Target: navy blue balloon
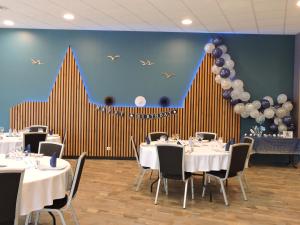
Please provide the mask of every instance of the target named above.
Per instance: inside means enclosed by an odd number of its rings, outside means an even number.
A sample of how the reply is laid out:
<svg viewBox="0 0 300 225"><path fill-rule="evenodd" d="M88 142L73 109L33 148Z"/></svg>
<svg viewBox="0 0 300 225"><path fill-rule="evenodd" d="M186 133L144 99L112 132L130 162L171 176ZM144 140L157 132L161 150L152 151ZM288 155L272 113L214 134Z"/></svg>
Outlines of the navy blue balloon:
<svg viewBox="0 0 300 225"><path fill-rule="evenodd" d="M292 117L290 116L286 116L282 118L282 122L286 125L289 126L292 122Z"/></svg>
<svg viewBox="0 0 300 225"><path fill-rule="evenodd" d="M222 45L223 43L223 38L221 37L216 37L212 39L212 43L216 46Z"/></svg>
<svg viewBox="0 0 300 225"><path fill-rule="evenodd" d="M278 128L278 126L277 125L273 123L274 124L269 125L271 126L269 127L272 132L277 132Z"/></svg>
<svg viewBox="0 0 300 225"><path fill-rule="evenodd" d="M215 48L212 52L213 57L216 58L220 58L223 53L223 51L219 48Z"/></svg>
<svg viewBox="0 0 300 225"><path fill-rule="evenodd" d="M219 67L222 67L225 63L225 62L224 58L218 58L215 60L215 64Z"/></svg>
<svg viewBox="0 0 300 225"><path fill-rule="evenodd" d="M282 106L279 104L275 104L273 107L276 109L280 108Z"/></svg>
<svg viewBox="0 0 300 225"><path fill-rule="evenodd" d="M230 75L230 70L227 68L222 68L220 72L220 76L223 78L228 78Z"/></svg>
<svg viewBox="0 0 300 225"><path fill-rule="evenodd" d="M234 99L236 100L231 99L230 104L233 106L241 102L241 100L239 99Z"/></svg>
<svg viewBox="0 0 300 225"><path fill-rule="evenodd" d="M226 89L228 90L223 90L223 91L222 95L224 99L228 100L232 97L231 96L232 89Z"/></svg>
<svg viewBox="0 0 300 225"><path fill-rule="evenodd" d="M270 107L270 102L269 101L265 99L261 99L260 103L261 101L261 106L264 110L265 109Z"/></svg>
<svg viewBox="0 0 300 225"><path fill-rule="evenodd" d="M292 123L287 127L288 131L292 131L295 130L295 124Z"/></svg>

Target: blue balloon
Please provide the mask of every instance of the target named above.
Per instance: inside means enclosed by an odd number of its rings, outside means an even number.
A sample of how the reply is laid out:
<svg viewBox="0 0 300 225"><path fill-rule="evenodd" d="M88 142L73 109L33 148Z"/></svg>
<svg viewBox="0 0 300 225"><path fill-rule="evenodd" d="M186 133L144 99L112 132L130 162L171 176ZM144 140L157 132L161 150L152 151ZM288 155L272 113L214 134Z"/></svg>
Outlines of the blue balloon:
<svg viewBox="0 0 300 225"><path fill-rule="evenodd" d="M269 127L272 132L277 132L278 128L278 126L277 125L273 123L274 124L269 125L271 126Z"/></svg>
<svg viewBox="0 0 300 225"><path fill-rule="evenodd" d="M280 108L281 106L281 104L275 104L273 107L276 109Z"/></svg>
<svg viewBox="0 0 300 225"><path fill-rule="evenodd" d="M294 131L295 129L295 124L292 123L287 127L288 131Z"/></svg>
<svg viewBox="0 0 300 225"><path fill-rule="evenodd" d="M225 62L224 58L218 58L215 60L215 64L219 67L222 67L225 63Z"/></svg>
<svg viewBox="0 0 300 225"><path fill-rule="evenodd" d="M220 76L223 78L228 78L230 75L230 70L227 68L222 68L220 72Z"/></svg>
<svg viewBox="0 0 300 225"><path fill-rule="evenodd" d="M289 126L292 122L292 117L290 116L286 116L282 118L282 122L286 125Z"/></svg>
<svg viewBox="0 0 300 225"><path fill-rule="evenodd" d="M261 99L260 103L261 101L261 106L264 110L265 109L270 107L270 102L269 101L265 99Z"/></svg>
<svg viewBox="0 0 300 225"><path fill-rule="evenodd" d="M218 36L219 37L216 37L212 39L212 43L216 46L222 45L223 43L223 38Z"/></svg>
<svg viewBox="0 0 300 225"><path fill-rule="evenodd" d="M223 90L223 91L222 95L224 99L229 100L231 97L231 93L233 89L226 89L228 90Z"/></svg>
<svg viewBox="0 0 300 225"><path fill-rule="evenodd" d="M223 51L219 48L215 48L214 50L213 48L212 54L214 58L220 58L223 53Z"/></svg>
<svg viewBox="0 0 300 225"><path fill-rule="evenodd" d="M230 104L233 106L241 102L241 100L239 99L231 99Z"/></svg>

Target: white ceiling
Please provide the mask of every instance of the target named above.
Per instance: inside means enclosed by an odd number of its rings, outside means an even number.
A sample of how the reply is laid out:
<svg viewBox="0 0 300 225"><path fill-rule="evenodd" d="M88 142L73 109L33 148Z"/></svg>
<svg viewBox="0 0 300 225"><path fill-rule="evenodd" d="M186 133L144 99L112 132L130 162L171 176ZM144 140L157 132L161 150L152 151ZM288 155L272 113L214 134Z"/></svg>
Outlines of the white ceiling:
<svg viewBox="0 0 300 225"><path fill-rule="evenodd" d="M187 32L220 32L243 33L268 34L294 34L300 32L300 8L296 6L297 0L0 0L0 6L4 6L9 9L0 11L0 27L5 27L1 21L8 19L15 21L15 28L67 29L92 30L119 30L142 31L164 31ZM63 14L69 12L75 14L75 20L71 21L65 21L62 17ZM188 17L194 21L191 25L185 26L181 24L181 20Z"/></svg>

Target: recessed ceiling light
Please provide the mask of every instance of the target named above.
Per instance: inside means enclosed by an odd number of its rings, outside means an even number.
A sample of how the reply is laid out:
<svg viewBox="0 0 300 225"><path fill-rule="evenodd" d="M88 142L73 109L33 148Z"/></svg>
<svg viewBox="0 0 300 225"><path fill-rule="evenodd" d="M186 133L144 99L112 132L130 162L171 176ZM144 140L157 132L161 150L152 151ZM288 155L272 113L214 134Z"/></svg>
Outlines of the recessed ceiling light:
<svg viewBox="0 0 300 225"><path fill-rule="evenodd" d="M299 8L300 6L300 0L298 0L296 4Z"/></svg>
<svg viewBox="0 0 300 225"><path fill-rule="evenodd" d="M10 20L4 20L3 23L5 26L13 26L14 24L14 22Z"/></svg>
<svg viewBox="0 0 300 225"><path fill-rule="evenodd" d="M67 20L74 20L75 16L74 15L70 13L67 13L63 15L63 18Z"/></svg>
<svg viewBox="0 0 300 225"><path fill-rule="evenodd" d="M180 22L184 25L188 25L192 24L192 20L190 19L184 19Z"/></svg>

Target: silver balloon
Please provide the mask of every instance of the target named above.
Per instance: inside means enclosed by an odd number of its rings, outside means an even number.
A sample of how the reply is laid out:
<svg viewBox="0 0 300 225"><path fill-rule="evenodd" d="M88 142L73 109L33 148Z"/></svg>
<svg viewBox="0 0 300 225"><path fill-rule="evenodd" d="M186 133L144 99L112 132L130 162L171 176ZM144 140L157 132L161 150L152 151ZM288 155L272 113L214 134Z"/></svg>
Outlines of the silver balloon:
<svg viewBox="0 0 300 225"><path fill-rule="evenodd" d="M273 118L275 114L275 112L270 108L268 108L264 110L264 116L269 119Z"/></svg>
<svg viewBox="0 0 300 225"><path fill-rule="evenodd" d="M265 117L264 114L261 113L260 112L258 117L256 117L256 122L260 124L261 124L265 121Z"/></svg>
<svg viewBox="0 0 300 225"><path fill-rule="evenodd" d="M252 111L255 109L256 109L252 103L247 103L245 106L245 111L250 113Z"/></svg>
<svg viewBox="0 0 300 225"><path fill-rule="evenodd" d="M278 103L281 104L285 103L287 100L287 95L283 94L279 94L281 95L278 95L277 100Z"/></svg>
<svg viewBox="0 0 300 225"><path fill-rule="evenodd" d="M256 110L251 111L250 114L251 117L257 119L255 118L259 117L260 114L258 110L254 109Z"/></svg>
<svg viewBox="0 0 300 225"><path fill-rule="evenodd" d="M240 99L243 101L249 101L251 96L250 95L248 92L242 92L240 96Z"/></svg>
<svg viewBox="0 0 300 225"><path fill-rule="evenodd" d="M230 89L232 84L230 83L232 83L230 79L221 79L221 85L222 89L226 90L229 89Z"/></svg>
<svg viewBox="0 0 300 225"><path fill-rule="evenodd" d="M241 95L241 91L236 89L232 89L234 90L231 92L231 98L234 100L239 99L240 95Z"/></svg>
<svg viewBox="0 0 300 225"><path fill-rule="evenodd" d="M290 112L291 110L292 112L293 106L293 105L290 101L286 101L282 106L285 110Z"/></svg>
<svg viewBox="0 0 300 225"><path fill-rule="evenodd" d="M222 58L226 61L226 60L230 60L231 58L229 54L225 53L226 54L222 54L221 57Z"/></svg>
<svg viewBox="0 0 300 225"><path fill-rule="evenodd" d="M280 124L278 127L278 131L280 132L287 131L287 126L284 124Z"/></svg>
<svg viewBox="0 0 300 225"><path fill-rule="evenodd" d="M204 48L205 52L208 53L213 53L211 52L215 49L215 45L211 43L207 43Z"/></svg>
<svg viewBox="0 0 300 225"><path fill-rule="evenodd" d="M215 65L213 65L211 69L212 73L216 74L216 75L220 74L221 69L223 68L221 67L219 67Z"/></svg>
<svg viewBox="0 0 300 225"><path fill-rule="evenodd" d="M282 118L287 115L287 111L283 108L281 107L276 110L276 115L278 118Z"/></svg>
<svg viewBox="0 0 300 225"><path fill-rule="evenodd" d="M215 82L219 84L221 84L221 81L222 79L220 75L216 75L215 78Z"/></svg>
<svg viewBox="0 0 300 225"><path fill-rule="evenodd" d="M274 123L277 125L282 124L282 119L277 117L274 118Z"/></svg>
<svg viewBox="0 0 300 225"><path fill-rule="evenodd" d="M235 89L239 89L243 88L244 84L242 80L238 79L234 80L232 83L232 87Z"/></svg>
<svg viewBox="0 0 300 225"><path fill-rule="evenodd" d="M231 68L230 70L230 74L229 78L232 79L234 79L236 75L236 73L235 69Z"/></svg>
<svg viewBox="0 0 300 225"><path fill-rule="evenodd" d="M254 105L255 109L260 109L261 105L260 101L256 100L251 103Z"/></svg>
<svg viewBox="0 0 300 225"><path fill-rule="evenodd" d="M223 53L226 53L227 51L227 46L225 45L221 45L217 47L221 49Z"/></svg>
<svg viewBox="0 0 300 225"><path fill-rule="evenodd" d="M270 96L266 96L262 99L268 100L271 106L275 105L274 104L273 98Z"/></svg>
<svg viewBox="0 0 300 225"><path fill-rule="evenodd" d="M229 59L230 60L225 60L225 65L223 66L230 69L233 68L235 64L233 60Z"/></svg>
<svg viewBox="0 0 300 225"><path fill-rule="evenodd" d="M245 107L243 103L239 103L235 105L234 108L234 112L238 114L240 114L244 112L245 111Z"/></svg>

